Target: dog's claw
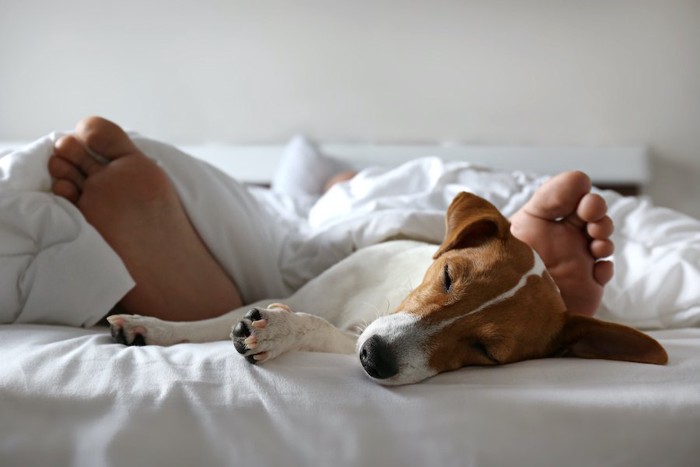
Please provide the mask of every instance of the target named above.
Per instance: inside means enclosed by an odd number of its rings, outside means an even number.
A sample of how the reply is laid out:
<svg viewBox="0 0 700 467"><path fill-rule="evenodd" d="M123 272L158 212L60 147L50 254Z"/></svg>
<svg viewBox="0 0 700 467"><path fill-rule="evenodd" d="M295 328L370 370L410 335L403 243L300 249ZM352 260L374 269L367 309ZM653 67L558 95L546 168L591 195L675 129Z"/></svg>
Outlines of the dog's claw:
<svg viewBox="0 0 700 467"><path fill-rule="evenodd" d="M265 328L267 325L267 320L265 319L259 319L261 320L254 321L250 324L254 327L260 329Z"/></svg>

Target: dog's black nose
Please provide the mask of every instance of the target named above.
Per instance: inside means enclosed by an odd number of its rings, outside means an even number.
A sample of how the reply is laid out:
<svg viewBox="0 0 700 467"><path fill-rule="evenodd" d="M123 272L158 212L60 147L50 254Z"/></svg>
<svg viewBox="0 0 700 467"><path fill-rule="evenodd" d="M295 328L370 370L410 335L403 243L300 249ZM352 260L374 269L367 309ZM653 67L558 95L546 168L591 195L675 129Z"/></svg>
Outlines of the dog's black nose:
<svg viewBox="0 0 700 467"><path fill-rule="evenodd" d="M369 338L362 346L360 350L360 359L361 363L368 375L377 379L386 379L398 373L398 365L395 357L389 346L384 339L376 335Z"/></svg>

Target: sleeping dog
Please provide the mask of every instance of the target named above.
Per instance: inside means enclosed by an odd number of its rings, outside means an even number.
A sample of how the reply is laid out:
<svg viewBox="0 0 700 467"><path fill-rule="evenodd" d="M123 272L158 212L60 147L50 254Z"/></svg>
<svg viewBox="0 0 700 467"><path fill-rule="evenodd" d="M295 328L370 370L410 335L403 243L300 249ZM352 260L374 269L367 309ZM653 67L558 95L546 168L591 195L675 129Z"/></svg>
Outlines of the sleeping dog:
<svg viewBox="0 0 700 467"><path fill-rule="evenodd" d="M359 250L311 281L282 303L277 300L266 300L236 310L217 318L193 322L167 322L154 318L131 315L109 316L112 334L118 342L129 345L170 345L182 342L204 342L232 338L235 349L251 363L267 362L286 352L297 350L357 354L366 374L376 382L388 385L415 383L439 373L473 365L496 365L537 358L571 356L659 364L667 363L666 351L653 338L628 327L568 313L558 289L537 253L511 234L509 221L488 201L469 193L460 193L451 204L447 212L445 240L438 246L411 241L392 241Z"/></svg>

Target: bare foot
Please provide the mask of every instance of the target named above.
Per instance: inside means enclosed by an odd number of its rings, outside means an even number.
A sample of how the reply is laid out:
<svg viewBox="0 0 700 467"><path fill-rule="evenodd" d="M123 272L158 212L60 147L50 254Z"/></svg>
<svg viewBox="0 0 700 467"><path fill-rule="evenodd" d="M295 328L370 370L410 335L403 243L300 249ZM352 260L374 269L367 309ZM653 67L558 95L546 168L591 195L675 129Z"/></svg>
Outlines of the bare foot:
<svg viewBox="0 0 700 467"><path fill-rule="evenodd" d="M97 117L90 117L79 123L74 134L63 137L56 143L54 153L49 161L49 171L54 179L53 192L73 202L122 259L137 284L119 303L126 312L173 320L196 320L217 316L241 306L241 298L235 285L208 250L188 218L168 177L158 165L141 153L119 126Z"/></svg>
<svg viewBox="0 0 700 467"><path fill-rule="evenodd" d="M585 173L573 171L560 174L550 179L537 190L529 202L511 217L511 230L516 237L528 244L539 253L559 288L569 312L591 316L595 313L601 301L604 286L613 276L613 262L600 259L612 255L614 246L610 239L613 229L613 222L607 215L607 206L602 197L591 193L591 181Z"/></svg>

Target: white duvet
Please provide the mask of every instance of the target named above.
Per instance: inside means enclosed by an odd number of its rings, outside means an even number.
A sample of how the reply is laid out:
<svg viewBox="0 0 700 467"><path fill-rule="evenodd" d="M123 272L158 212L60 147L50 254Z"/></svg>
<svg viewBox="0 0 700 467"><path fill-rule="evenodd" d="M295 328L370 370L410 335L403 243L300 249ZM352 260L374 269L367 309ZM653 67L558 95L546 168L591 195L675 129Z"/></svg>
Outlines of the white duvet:
<svg viewBox="0 0 700 467"><path fill-rule="evenodd" d="M576 359L535 360L492 368L472 368L441 374L420 384L394 388L379 386L365 377L355 356L294 352L261 366L250 365L235 352L230 342L134 347L115 345L105 327L82 328L30 323L62 323L90 326L112 306L133 283L120 260L71 205L50 195L45 165L54 135L0 161L0 320L16 324L0 325L0 466L70 465L91 467L131 465L398 466L589 466L593 465L676 466L696 465L700 450L700 329L689 327L699 322L698 278L699 222L667 210L651 207L647 200L605 194L617 225L616 277L606 293L600 315L634 325L662 329L649 332L669 351L668 366ZM285 190L249 192L217 171L159 143L139 138L139 144L171 174L193 220L214 253L245 290L247 300L285 294L353 250L388 238L408 235L438 242L442 236L444 208L458 190L469 189L486 197L510 214L528 198L541 179L521 174L495 173L426 157L394 169L371 169L320 198L288 197ZM254 222L241 226L240 219L262 206ZM260 238L240 252L239 244ZM262 274L274 275L261 283Z"/></svg>
<svg viewBox="0 0 700 467"><path fill-rule="evenodd" d="M159 142L135 136L135 142L170 174L192 221L214 255L238 284L246 303L270 297L284 297L354 250L392 238L410 238L440 243L444 232L444 211L458 191L467 190L489 199L508 216L523 204L544 179L521 173L496 172L461 163L446 163L428 156L396 167L367 169L349 182L336 186L321 198L288 194L290 187L309 184L302 176L312 172L309 160L298 157L299 141L291 145L282 166L303 165L289 172L303 175L274 178L286 181L270 190L250 190L212 167ZM41 139L23 150L0 157L0 323L52 323L91 326L104 316L134 284L120 259L71 204L50 194L46 163L57 133ZM700 222L667 209L654 207L643 197L622 197L612 192L604 192L616 227L615 279L607 287L599 316L644 329L692 326L700 323L700 295L695 284L700 284ZM325 161L317 155L313 167Z"/></svg>

